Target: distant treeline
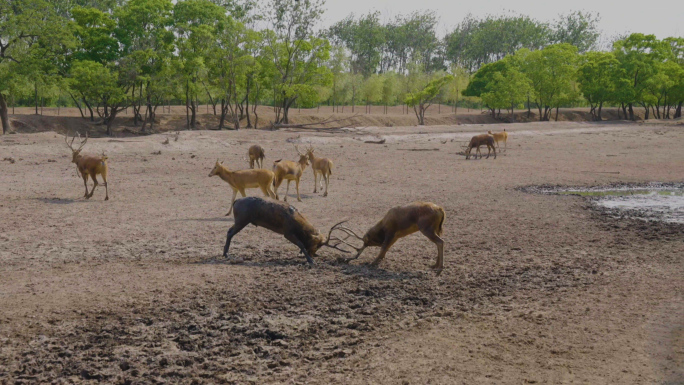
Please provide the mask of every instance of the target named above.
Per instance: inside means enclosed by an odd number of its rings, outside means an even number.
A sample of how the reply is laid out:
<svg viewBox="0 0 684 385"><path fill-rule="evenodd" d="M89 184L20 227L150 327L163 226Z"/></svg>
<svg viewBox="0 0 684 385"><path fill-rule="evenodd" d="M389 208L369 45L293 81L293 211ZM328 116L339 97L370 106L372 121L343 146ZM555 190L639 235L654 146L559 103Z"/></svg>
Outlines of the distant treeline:
<svg viewBox="0 0 684 385"><path fill-rule="evenodd" d="M433 103L487 106L496 117L501 109L536 108L541 119L550 119L552 109L564 106L590 105L597 120L604 105L619 105L625 117L633 118L634 106L645 107L647 117L669 118L682 115L684 46L681 37L659 40L650 35L635 34L615 39L608 52L598 51L598 16L575 11L547 24L519 14L478 18L468 16L444 37L437 36L437 16L430 11L398 16L388 22L381 22L378 13L347 17L324 31L316 28L322 17L323 0L269 0L263 3L249 0L16 0L0 2L0 116L4 133L10 129L9 113L14 105L77 106L84 118L107 126L109 133L113 121L122 110L133 111L134 122L144 130L153 130L157 108L174 102L186 105L188 130L195 128L199 104L210 104L212 112L220 117L217 129L259 125L257 105L273 105L277 123L287 123L291 107L404 104L412 107L421 125L426 111Z"/></svg>

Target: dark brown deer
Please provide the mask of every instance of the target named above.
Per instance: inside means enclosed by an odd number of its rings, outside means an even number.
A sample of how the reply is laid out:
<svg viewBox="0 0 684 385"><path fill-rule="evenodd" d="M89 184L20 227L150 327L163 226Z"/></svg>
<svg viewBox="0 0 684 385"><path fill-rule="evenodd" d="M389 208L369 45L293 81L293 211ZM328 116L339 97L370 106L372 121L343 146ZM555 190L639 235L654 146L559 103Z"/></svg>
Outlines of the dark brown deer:
<svg viewBox="0 0 684 385"><path fill-rule="evenodd" d="M419 231L437 246L438 252L437 261L431 268L436 270L438 276L443 268L443 250L444 242L441 237L446 216L444 209L434 203L426 202L415 202L405 206L391 208L384 217L361 237L351 230L345 227L337 227L351 236L363 241L363 246L358 248L347 242L348 237L339 240L339 242L353 248L358 251L355 257L344 260L347 262L358 258L366 247L373 246L380 246L381 250L376 258L370 265L375 267L383 260L388 250L398 239Z"/></svg>
<svg viewBox="0 0 684 385"><path fill-rule="evenodd" d="M234 204L234 225L228 230L223 256L227 258L231 240L239 232L249 224L266 228L276 233L281 234L289 241L299 247L309 264L314 263L312 258L321 247L327 246L344 252L348 252L337 247L342 243L339 238L331 237L332 232L340 227L345 221L338 223L331 228L327 237L319 233L296 208L284 202L256 197L247 197L236 200Z"/></svg>
<svg viewBox="0 0 684 385"><path fill-rule="evenodd" d="M497 156L495 145L495 141L493 136L488 134L480 134L472 137L467 147L466 152L466 160L470 158L472 148L477 148L475 158L477 158L477 154L479 154L481 160L482 156L480 150L480 146L486 145L488 149L487 160L489 157L492 150L494 153L494 160Z"/></svg>
<svg viewBox="0 0 684 385"><path fill-rule="evenodd" d="M263 168L263 160L265 157L265 153L263 148L259 145L254 145L249 148L248 152L250 167L253 170L255 163L258 168Z"/></svg>

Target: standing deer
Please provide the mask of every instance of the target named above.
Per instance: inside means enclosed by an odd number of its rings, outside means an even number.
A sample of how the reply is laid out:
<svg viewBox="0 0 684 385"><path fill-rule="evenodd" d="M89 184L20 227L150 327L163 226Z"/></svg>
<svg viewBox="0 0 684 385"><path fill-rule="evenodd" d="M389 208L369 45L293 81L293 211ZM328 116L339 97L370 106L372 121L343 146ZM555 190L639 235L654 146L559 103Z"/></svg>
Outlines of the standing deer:
<svg viewBox="0 0 684 385"><path fill-rule="evenodd" d="M315 157L314 152L315 150L311 145L307 150L306 154L311 164L314 176L314 189L313 193L317 193L317 186L319 182L318 175L320 174L321 178L320 181L320 185L321 191L323 188L322 183L325 178L325 191L323 196L327 198L328 192L329 178L332 173L333 162L329 159L325 158L319 158Z"/></svg>
<svg viewBox="0 0 684 385"><path fill-rule="evenodd" d="M289 241L297 246L301 250L310 266L314 263L312 258L321 247L326 246L346 252L338 247L341 243L340 239L331 236L332 232L339 227L344 221L337 224L332 227L327 237L319 233L295 207L283 202L263 199L257 197L239 198L235 203L235 222L228 232L223 252L223 256L227 259L231 241L233 237L249 224L262 227L283 235Z"/></svg>
<svg viewBox="0 0 684 385"><path fill-rule="evenodd" d="M289 191L289 186L291 181L294 180L296 184L297 198L300 203L301 201L299 189L300 180L306 167L310 164L307 155L300 152L296 145L295 148L300 156L299 161L298 162L292 161L283 161L280 159L275 161L273 165L273 171L275 175L274 183L276 198L279 199L278 190L284 179L287 180L287 186L284 201L287 201L287 195Z"/></svg>
<svg viewBox="0 0 684 385"><path fill-rule="evenodd" d="M505 152L507 148L507 142L508 134L504 128L503 132L494 133L493 134L491 130L487 132L489 133L488 134L493 136L495 142L498 150L499 148L500 150L499 141L503 141L505 146L504 151Z"/></svg>
<svg viewBox="0 0 684 385"><path fill-rule="evenodd" d="M73 143L76 138L75 135L69 143L68 139L68 135L65 133L65 142L66 144L72 152L72 163L76 163L79 174L84 179L85 193L84 197L88 199L92 197L96 187L98 186L96 175L101 174L106 191L105 201L109 199L108 194L108 187L107 178L108 168L107 161L108 157L104 153L100 156L81 155L80 152L89 139L87 131L85 140L81 141L79 133L78 135L80 143L78 149L73 149ZM94 185L89 194L88 190L87 182L89 176L93 181Z"/></svg>
<svg viewBox="0 0 684 385"><path fill-rule="evenodd" d="M488 149L487 160L489 157L492 150L494 153L494 160L497 156L496 151L494 139L493 135L486 134L480 134L472 137L467 147L466 154L466 161L470 158L472 148L477 148L475 158L477 158L477 154L479 154L481 160L482 156L480 150L480 146L486 145Z"/></svg>
<svg viewBox="0 0 684 385"><path fill-rule="evenodd" d="M419 231L431 241L437 245L438 252L437 261L431 268L436 270L438 276L441 272L444 264L443 259L443 250L444 242L441 237L446 216L444 209L434 203L426 202L415 202L405 206L391 208L384 217L361 237L351 230L345 227L338 227L348 235L345 239L339 239L340 242L353 248L358 252L355 257L346 259L347 262L358 258L366 247L378 245L381 249L378 255L371 265L375 267L383 260L388 250L398 239ZM363 241L363 246L358 248L345 241L350 235Z"/></svg>
<svg viewBox="0 0 684 385"><path fill-rule="evenodd" d="M229 211L226 216L230 215L238 192L245 198L245 189L254 188L260 188L266 197L276 198L272 188L274 177L273 171L263 169L249 170L231 171L217 160L215 166L209 174L209 178L217 174L223 180L228 183L233 190L233 194Z"/></svg>
<svg viewBox="0 0 684 385"><path fill-rule="evenodd" d="M259 145L254 145L249 148L248 153L249 158L250 168L253 169L256 162L257 168L263 168L263 160L265 157L265 153L263 148Z"/></svg>

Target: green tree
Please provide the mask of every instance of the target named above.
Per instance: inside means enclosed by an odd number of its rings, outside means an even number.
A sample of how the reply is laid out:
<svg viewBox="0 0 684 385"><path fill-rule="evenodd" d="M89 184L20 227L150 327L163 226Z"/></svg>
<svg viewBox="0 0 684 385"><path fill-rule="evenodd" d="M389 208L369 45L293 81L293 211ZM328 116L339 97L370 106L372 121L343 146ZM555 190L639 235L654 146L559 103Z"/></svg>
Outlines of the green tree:
<svg viewBox="0 0 684 385"><path fill-rule="evenodd" d="M618 61L613 53L607 52L588 52L580 57L580 62L577 74L577 81L583 96L590 104L591 109L590 112L594 120L601 121L602 119L601 113L604 103L611 101L615 101L619 98L617 95L621 81L624 85L626 79Z"/></svg>
<svg viewBox="0 0 684 385"><path fill-rule="evenodd" d="M596 15L580 11L577 11L566 14L560 15L554 26L554 30L552 34L553 43L567 43L576 46L579 53L584 53L589 51L595 49L600 33L598 27L600 19L597 13Z"/></svg>
<svg viewBox="0 0 684 385"><path fill-rule="evenodd" d="M522 72L530 79L532 88L531 98L538 108L540 121L548 121L553 108L557 109L560 105L573 99L575 94L573 86L576 70L577 48L566 43L549 46L541 50L524 53L524 61L521 66Z"/></svg>
<svg viewBox="0 0 684 385"><path fill-rule="evenodd" d="M530 84L530 80L513 65L509 65L505 73L499 72L493 73L491 81L486 87L487 91L482 96L482 101L486 104L493 110L496 108L510 108L511 120L515 122L514 107L524 102L531 88Z"/></svg>
<svg viewBox="0 0 684 385"><path fill-rule="evenodd" d="M426 110L430 107L435 98L439 95L441 88L453 80L453 75L443 75L429 82L425 87L418 91L408 93L405 101L407 105L412 106L418 120L418 125L424 125L425 121L424 119Z"/></svg>
<svg viewBox="0 0 684 385"><path fill-rule="evenodd" d="M303 103L311 102L317 98L316 86L332 84L332 75L329 68L325 64L329 58L330 44L327 40L317 36L314 29L322 14L322 2L317 0L272 0L266 5L265 16L268 23L268 29L264 33L264 41L277 72L274 82L274 88L276 96L276 124L289 122L289 110L296 101Z"/></svg>

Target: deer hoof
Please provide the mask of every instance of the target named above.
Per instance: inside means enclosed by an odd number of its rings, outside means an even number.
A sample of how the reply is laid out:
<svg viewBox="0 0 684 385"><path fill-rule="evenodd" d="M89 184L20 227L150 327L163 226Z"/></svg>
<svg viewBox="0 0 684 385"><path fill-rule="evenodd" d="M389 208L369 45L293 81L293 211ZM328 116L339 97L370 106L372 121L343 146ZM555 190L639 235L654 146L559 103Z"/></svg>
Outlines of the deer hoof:
<svg viewBox="0 0 684 385"><path fill-rule="evenodd" d="M109 199L109 197L108 196L103 200L108 201Z"/></svg>
<svg viewBox="0 0 684 385"><path fill-rule="evenodd" d="M323 197L327 197L328 195L327 191L326 193L323 194Z"/></svg>

